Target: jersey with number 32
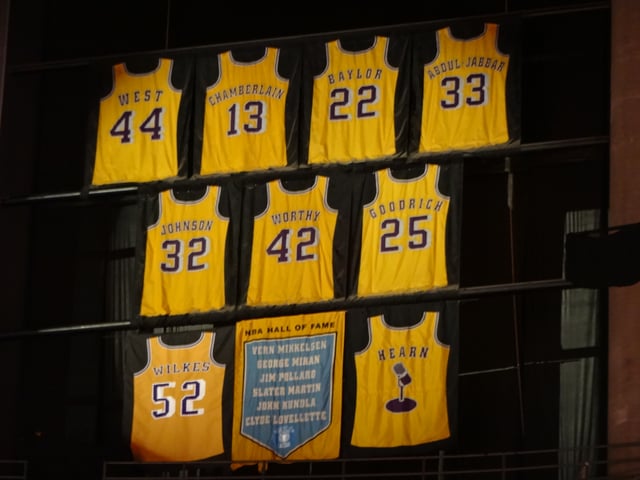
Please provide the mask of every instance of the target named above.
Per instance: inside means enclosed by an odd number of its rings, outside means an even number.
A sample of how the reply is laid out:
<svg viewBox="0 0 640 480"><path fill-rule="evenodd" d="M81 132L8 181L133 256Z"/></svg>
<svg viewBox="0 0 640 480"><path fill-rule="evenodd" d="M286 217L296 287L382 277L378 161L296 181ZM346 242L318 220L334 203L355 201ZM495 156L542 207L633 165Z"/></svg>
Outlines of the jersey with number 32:
<svg viewBox="0 0 640 480"><path fill-rule="evenodd" d="M225 303L225 276L224 261L226 240L229 220L219 212L220 186L209 185L205 193L200 199L192 201L178 200L171 189L158 193L159 218L156 223L147 227L147 233L142 298L140 314L144 316L173 315L202 312L223 307Z"/></svg>

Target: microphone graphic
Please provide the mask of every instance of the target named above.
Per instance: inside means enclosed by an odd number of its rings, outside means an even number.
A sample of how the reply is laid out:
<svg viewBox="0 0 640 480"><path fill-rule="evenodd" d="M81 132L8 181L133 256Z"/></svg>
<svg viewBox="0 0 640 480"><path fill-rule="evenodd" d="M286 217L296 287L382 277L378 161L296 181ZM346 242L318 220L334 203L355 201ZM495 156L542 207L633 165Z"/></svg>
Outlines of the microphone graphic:
<svg viewBox="0 0 640 480"><path fill-rule="evenodd" d="M392 368L396 376L398 381L398 385L400 389L400 393L399 397L400 401L404 401L404 387L411 383L412 379L402 362L399 362L394 364Z"/></svg>
<svg viewBox="0 0 640 480"><path fill-rule="evenodd" d="M399 390L399 394L398 398L393 398L386 402L385 407L387 410L393 413L406 413L412 411L417 406L417 402L413 399L404 396L404 388L412 382L412 378L402 362L397 362L391 367L397 379Z"/></svg>

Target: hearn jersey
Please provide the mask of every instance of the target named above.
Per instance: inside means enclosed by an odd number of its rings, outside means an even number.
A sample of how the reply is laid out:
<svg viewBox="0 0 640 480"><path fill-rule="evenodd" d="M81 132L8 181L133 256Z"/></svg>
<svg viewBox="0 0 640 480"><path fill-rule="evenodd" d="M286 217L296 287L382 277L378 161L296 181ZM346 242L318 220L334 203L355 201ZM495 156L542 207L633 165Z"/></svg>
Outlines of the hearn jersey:
<svg viewBox="0 0 640 480"><path fill-rule="evenodd" d="M182 93L171 84L171 76L174 60L161 58L156 69L152 72L140 74L128 72L125 62L112 66L113 80L113 89L107 96L101 99L99 108L97 140L91 184L98 185L133 182L146 182L174 177L178 176L178 115Z"/></svg>
<svg viewBox="0 0 640 480"><path fill-rule="evenodd" d="M438 312L424 312L421 322L409 327L395 327L386 323L383 314L368 319L369 331L369 342L365 349L355 354L356 382L356 402L354 424L351 439L352 445L360 447L386 447L409 446L440 440L450 436L446 388L447 372L450 347L440 343L437 337Z"/></svg>
<svg viewBox="0 0 640 480"><path fill-rule="evenodd" d="M316 176L313 186L303 190L287 190L279 179L267 183L267 208L254 218L251 263L247 296L247 305L269 304L285 304L333 299L334 295L333 256L333 245L338 212L327 204L328 177Z"/></svg>
<svg viewBox="0 0 640 480"><path fill-rule="evenodd" d="M286 124L286 101L290 82L278 74L279 48L266 47L262 58L253 62L244 62L234 59L231 50L218 54L219 79L206 90L204 117L202 154L200 169L201 175L262 169L273 167L283 167L287 165Z"/></svg>
<svg viewBox="0 0 640 480"><path fill-rule="evenodd" d="M438 186L441 166L434 164L426 164L424 172L419 176L406 179L394 177L392 169L374 171L376 192L375 199L362 207L361 251L357 290L359 296L421 290L448 285L446 254L446 230L450 199L438 191Z"/></svg>
<svg viewBox="0 0 640 480"><path fill-rule="evenodd" d="M326 69L314 78L312 98L308 163L347 162L377 158L396 154L395 105L395 95L399 69L389 65L388 60L389 37L376 36L373 44L369 49L358 51L347 51L340 45L340 39L326 43Z"/></svg>
<svg viewBox="0 0 640 480"><path fill-rule="evenodd" d="M438 53L435 59L424 66L423 73L424 84L419 152L433 152L454 149L467 149L506 143L509 139L506 98L506 88L509 63L509 56L500 52L497 45L499 25L486 22L484 31L480 36L470 39L455 39L448 27L436 31Z"/></svg>
<svg viewBox="0 0 640 480"><path fill-rule="evenodd" d="M211 332L203 332L199 340L192 344L175 346L164 344L160 336L148 337L147 342L147 365L133 376L133 411L130 444L133 455L138 461L188 461L204 459L223 453L222 428L222 395L225 366L217 363L213 358L212 351L216 335Z"/></svg>
<svg viewBox="0 0 640 480"><path fill-rule="evenodd" d="M179 200L171 189L158 193L159 215L157 222L147 227L143 286L140 314L144 316L171 315L203 312L223 307L225 303L225 249L229 220L219 212L221 187L209 185L201 198L196 200Z"/></svg>

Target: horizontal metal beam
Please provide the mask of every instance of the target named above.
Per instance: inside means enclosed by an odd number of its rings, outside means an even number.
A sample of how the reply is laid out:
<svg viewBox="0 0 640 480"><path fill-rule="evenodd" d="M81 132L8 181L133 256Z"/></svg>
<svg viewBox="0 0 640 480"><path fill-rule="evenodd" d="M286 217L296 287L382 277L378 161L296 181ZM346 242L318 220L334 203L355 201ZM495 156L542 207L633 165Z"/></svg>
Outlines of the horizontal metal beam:
<svg viewBox="0 0 640 480"><path fill-rule="evenodd" d="M208 175L202 178L189 178L164 183L157 181L157 188L164 188L185 186L216 182L221 183L233 178L250 182L262 181L277 178L288 178L307 174L313 172L318 174L334 172L339 170L346 171L363 171L395 165L404 160L417 160L431 162L441 162L453 159L471 160L478 158L496 156L506 156L543 151L550 151L569 148L604 146L609 144L609 136L593 136L560 140L528 143L524 144L511 144L477 149L467 152L453 152L413 155L385 160L372 160L347 164L305 165L301 165L295 168L290 167L275 168L265 171L245 172L233 174ZM81 191L36 194L0 199L0 206L18 206L35 203L44 203L54 201L86 201L100 197L113 196L120 200L119 196L138 192L138 185L128 186L94 187ZM512 164L517 163L517 159L512 158Z"/></svg>
<svg viewBox="0 0 640 480"><path fill-rule="evenodd" d="M0 332L0 341L64 334L76 334L126 330L148 329L160 327L195 326L208 326L234 323L240 320L313 313L368 307L385 306L454 300L466 300L495 295L515 295L539 291L578 288L563 278L537 281L467 287L448 287L407 294L351 298L303 304L259 307L240 306L201 314L178 316L140 318L128 321L86 324L71 326L63 326L40 329Z"/></svg>

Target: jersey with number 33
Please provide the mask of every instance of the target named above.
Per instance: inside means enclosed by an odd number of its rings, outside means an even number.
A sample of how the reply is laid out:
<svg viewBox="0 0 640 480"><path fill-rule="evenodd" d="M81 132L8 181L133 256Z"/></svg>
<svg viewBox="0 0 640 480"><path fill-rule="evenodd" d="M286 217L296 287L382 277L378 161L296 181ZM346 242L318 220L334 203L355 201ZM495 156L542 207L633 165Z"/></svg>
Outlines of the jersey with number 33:
<svg viewBox="0 0 640 480"><path fill-rule="evenodd" d="M424 66L423 75L424 83L421 128L419 152L433 152L454 149L467 149L506 143L509 139L506 104L506 85L509 62L509 56L499 51L497 43L498 35L498 24L486 23L484 33L472 39L456 39L448 27L436 31L438 52L435 59Z"/></svg>

